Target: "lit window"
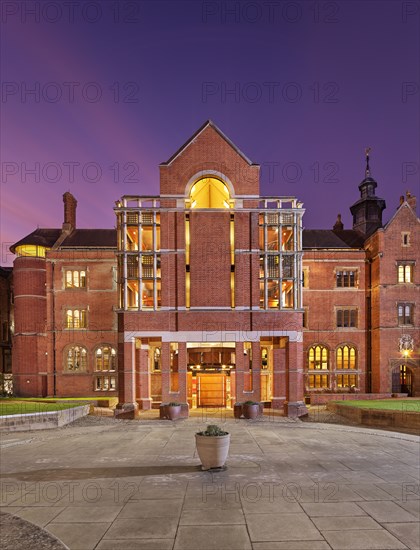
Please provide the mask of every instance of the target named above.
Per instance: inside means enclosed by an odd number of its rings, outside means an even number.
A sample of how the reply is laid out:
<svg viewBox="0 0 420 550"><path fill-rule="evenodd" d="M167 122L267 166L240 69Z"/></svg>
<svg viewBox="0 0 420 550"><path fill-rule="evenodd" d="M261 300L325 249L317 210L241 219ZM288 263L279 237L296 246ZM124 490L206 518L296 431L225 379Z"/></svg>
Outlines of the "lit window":
<svg viewBox="0 0 420 550"><path fill-rule="evenodd" d="M336 274L336 286L339 287L344 288L355 287L356 285L356 271L352 270L345 270L341 271L337 271Z"/></svg>
<svg viewBox="0 0 420 550"><path fill-rule="evenodd" d="M312 374L308 376L308 385L309 389L314 389L329 388L329 376L325 374L323 375L312 375Z"/></svg>
<svg viewBox="0 0 420 550"><path fill-rule="evenodd" d="M336 376L337 386L338 388L353 387L357 387L358 384L357 375L353 374L339 374Z"/></svg>
<svg viewBox="0 0 420 550"><path fill-rule="evenodd" d="M199 180L192 186L190 196L191 208L203 208L207 209L214 208L226 209L231 207L230 200L230 195L228 187L222 181L212 177L207 177Z"/></svg>
<svg viewBox="0 0 420 550"><path fill-rule="evenodd" d="M73 346L65 352L65 367L67 371L71 372L75 372L86 371L87 363L87 351L84 347L78 346Z"/></svg>
<svg viewBox="0 0 420 550"><path fill-rule="evenodd" d="M18 246L16 247L15 252L18 256L41 257L45 257L46 255L46 251L50 249L45 247L41 246L26 244L28 245L24 245Z"/></svg>
<svg viewBox="0 0 420 550"><path fill-rule="evenodd" d="M398 282L401 283L412 283L413 281L413 264L411 263L399 263L398 266Z"/></svg>
<svg viewBox="0 0 420 550"><path fill-rule="evenodd" d="M311 370L328 370L329 366L328 365L328 352L327 348L321 345L312 346L309 350L308 355L308 368Z"/></svg>
<svg viewBox="0 0 420 550"><path fill-rule="evenodd" d="M82 270L83 271L75 270L67 270L65 273L65 288L86 288L86 271Z"/></svg>
<svg viewBox="0 0 420 550"><path fill-rule="evenodd" d="M414 304L410 303L400 303L397 305L398 315L398 324L401 325L412 325L413 323Z"/></svg>
<svg viewBox="0 0 420 550"><path fill-rule="evenodd" d="M116 371L116 353L115 349L109 346L102 346L96 350L95 357L95 371Z"/></svg>
<svg viewBox="0 0 420 550"><path fill-rule="evenodd" d="M338 370L357 369L356 358L356 349L352 346L345 345L338 348L336 354L336 369Z"/></svg>
<svg viewBox="0 0 420 550"><path fill-rule="evenodd" d="M87 328L87 319L86 310L82 309L67 309L66 312L65 324L65 328L72 329L78 329Z"/></svg>

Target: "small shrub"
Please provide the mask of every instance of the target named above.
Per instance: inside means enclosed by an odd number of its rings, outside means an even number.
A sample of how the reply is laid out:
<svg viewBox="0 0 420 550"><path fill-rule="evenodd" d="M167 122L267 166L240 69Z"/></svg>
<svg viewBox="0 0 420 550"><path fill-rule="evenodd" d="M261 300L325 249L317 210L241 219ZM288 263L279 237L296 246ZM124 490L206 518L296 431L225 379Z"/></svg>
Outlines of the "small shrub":
<svg viewBox="0 0 420 550"><path fill-rule="evenodd" d="M222 430L219 426L215 425L208 425L205 431L198 432L197 434L200 435L212 437L217 436L221 436L228 435L228 432Z"/></svg>

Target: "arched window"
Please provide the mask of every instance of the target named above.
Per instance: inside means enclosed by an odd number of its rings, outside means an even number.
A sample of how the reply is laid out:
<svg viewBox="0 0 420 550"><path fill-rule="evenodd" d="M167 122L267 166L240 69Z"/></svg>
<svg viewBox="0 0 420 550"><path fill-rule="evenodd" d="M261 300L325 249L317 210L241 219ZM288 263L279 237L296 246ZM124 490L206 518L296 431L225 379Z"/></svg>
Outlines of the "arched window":
<svg viewBox="0 0 420 550"><path fill-rule="evenodd" d="M336 370L353 369L357 369L357 359L356 348L352 346L346 345L339 347L336 352Z"/></svg>
<svg viewBox="0 0 420 550"><path fill-rule="evenodd" d="M329 366L329 355L328 350L325 346L319 345L314 345L308 349L308 364L309 374L307 379L308 381L307 385L309 389L316 389L329 388L330 381L328 372ZM315 374L315 371L323 371L323 374Z"/></svg>
<svg viewBox="0 0 420 550"><path fill-rule="evenodd" d="M70 372L77 372L86 371L87 365L87 351L84 347L75 345L69 348L65 352L65 369Z"/></svg>
<svg viewBox="0 0 420 550"><path fill-rule="evenodd" d="M225 183L218 179L211 177L206 177L199 180L192 186L190 194L191 208L225 208L227 209L231 207L229 190Z"/></svg>
<svg viewBox="0 0 420 550"><path fill-rule="evenodd" d="M329 367L328 362L328 350L325 346L319 345L314 345L309 349L308 356L308 366L309 370L328 370Z"/></svg>
<svg viewBox="0 0 420 550"><path fill-rule="evenodd" d="M107 345L103 345L96 350L95 355L95 371L116 371L116 359L117 357L115 349Z"/></svg>

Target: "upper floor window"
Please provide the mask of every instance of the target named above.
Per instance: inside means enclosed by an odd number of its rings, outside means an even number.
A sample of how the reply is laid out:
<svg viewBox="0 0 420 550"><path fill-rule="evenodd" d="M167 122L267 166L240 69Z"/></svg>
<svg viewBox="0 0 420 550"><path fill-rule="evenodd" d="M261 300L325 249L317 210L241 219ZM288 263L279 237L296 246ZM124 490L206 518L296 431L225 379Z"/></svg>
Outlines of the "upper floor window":
<svg viewBox="0 0 420 550"><path fill-rule="evenodd" d="M72 329L78 329L87 328L87 311L84 309L67 309L66 311L65 324L65 328Z"/></svg>
<svg viewBox="0 0 420 550"><path fill-rule="evenodd" d="M191 208L203 208L208 209L212 208L227 209L231 207L230 195L229 190L225 183L220 180L213 177L206 177L199 180L192 186L190 196Z"/></svg>
<svg viewBox="0 0 420 550"><path fill-rule="evenodd" d="M353 308L341 308L336 310L336 326L340 328L353 328L357 327L357 309Z"/></svg>
<svg viewBox="0 0 420 550"><path fill-rule="evenodd" d="M74 372L86 371L87 363L87 351L85 347L79 346L72 346L66 350L65 355L65 367L67 371Z"/></svg>
<svg viewBox="0 0 420 550"><path fill-rule="evenodd" d="M404 247L409 247L410 245L410 232L402 232L401 235L401 245Z"/></svg>
<svg viewBox="0 0 420 550"><path fill-rule="evenodd" d="M65 275L65 288L86 288L86 270L66 270Z"/></svg>
<svg viewBox="0 0 420 550"><path fill-rule="evenodd" d="M401 325L412 325L413 323L414 304L410 303L398 303L397 309L398 311L398 324Z"/></svg>
<svg viewBox="0 0 420 550"><path fill-rule="evenodd" d="M413 263L405 262L400 262L397 264L398 270L398 283L412 283L413 281Z"/></svg>
<svg viewBox="0 0 420 550"><path fill-rule="evenodd" d="M308 354L308 368L311 370L328 370L329 367L328 362L328 350L325 346L319 345L315 345L310 348Z"/></svg>
<svg viewBox="0 0 420 550"><path fill-rule="evenodd" d="M344 288L349 287L355 287L356 285L356 270L341 270L336 272L336 286Z"/></svg>

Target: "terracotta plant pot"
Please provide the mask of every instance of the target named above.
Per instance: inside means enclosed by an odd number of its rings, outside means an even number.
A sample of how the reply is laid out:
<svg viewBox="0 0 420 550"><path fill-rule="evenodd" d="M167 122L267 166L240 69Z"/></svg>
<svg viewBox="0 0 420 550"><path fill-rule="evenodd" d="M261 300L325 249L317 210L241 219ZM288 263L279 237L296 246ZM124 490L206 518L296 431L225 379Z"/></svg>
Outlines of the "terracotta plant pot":
<svg viewBox="0 0 420 550"><path fill-rule="evenodd" d="M254 403L250 404L244 403L243 406L243 414L246 419L255 419L259 416L260 412L260 408L259 403Z"/></svg>
<svg viewBox="0 0 420 550"><path fill-rule="evenodd" d="M234 418L239 419L242 417L242 403L236 403L235 402L233 411L234 413Z"/></svg>
<svg viewBox="0 0 420 550"><path fill-rule="evenodd" d="M219 436L207 436L196 434L196 446L198 454L202 464L202 470L208 470L214 468L222 468L225 464L228 455L230 442L230 434Z"/></svg>
<svg viewBox="0 0 420 550"><path fill-rule="evenodd" d="M166 410L168 419L171 420L175 420L179 418L180 417L181 409L181 405L167 405L167 409Z"/></svg>

